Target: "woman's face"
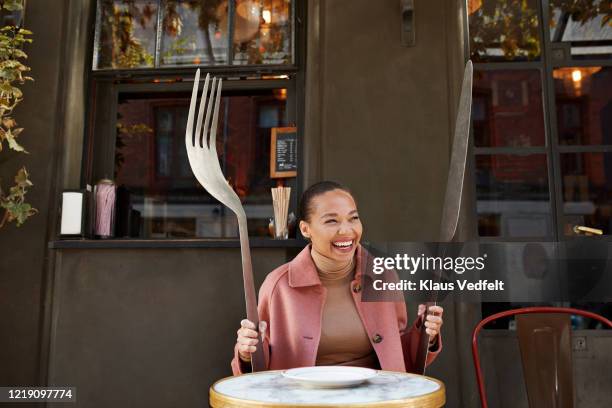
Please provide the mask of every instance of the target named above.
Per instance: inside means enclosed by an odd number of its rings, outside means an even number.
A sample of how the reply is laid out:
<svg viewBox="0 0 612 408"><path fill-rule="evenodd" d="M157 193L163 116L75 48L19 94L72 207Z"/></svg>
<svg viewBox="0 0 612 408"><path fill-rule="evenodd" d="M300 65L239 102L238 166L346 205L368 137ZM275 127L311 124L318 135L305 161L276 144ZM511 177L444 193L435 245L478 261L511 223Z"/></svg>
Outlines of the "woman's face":
<svg viewBox="0 0 612 408"><path fill-rule="evenodd" d="M310 214L309 221L300 220L300 229L303 235L311 240L312 248L322 255L337 261L349 262L352 258L362 235L362 226L353 197L345 191L336 189L319 195L312 199L310 206Z"/></svg>

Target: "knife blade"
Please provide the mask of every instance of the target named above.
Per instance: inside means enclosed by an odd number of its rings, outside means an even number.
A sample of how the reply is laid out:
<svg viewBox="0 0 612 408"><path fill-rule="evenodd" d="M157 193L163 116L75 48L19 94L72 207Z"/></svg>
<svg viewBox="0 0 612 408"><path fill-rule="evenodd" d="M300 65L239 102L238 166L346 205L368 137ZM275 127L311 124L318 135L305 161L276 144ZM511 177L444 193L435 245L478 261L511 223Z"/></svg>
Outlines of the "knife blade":
<svg viewBox="0 0 612 408"><path fill-rule="evenodd" d="M472 62L468 60L465 67L458 109L455 124L454 135L442 212L442 218L440 226L439 243L451 242L456 233L461 205L468 147L469 142L472 96L473 68ZM429 350L429 336L426 332L424 323L429 307L436 304L438 292L434 291L426 305L426 310L421 321L419 341L415 363L415 369L418 374L424 374L426 362ZM433 278L434 282L440 282L442 271L436 270Z"/></svg>

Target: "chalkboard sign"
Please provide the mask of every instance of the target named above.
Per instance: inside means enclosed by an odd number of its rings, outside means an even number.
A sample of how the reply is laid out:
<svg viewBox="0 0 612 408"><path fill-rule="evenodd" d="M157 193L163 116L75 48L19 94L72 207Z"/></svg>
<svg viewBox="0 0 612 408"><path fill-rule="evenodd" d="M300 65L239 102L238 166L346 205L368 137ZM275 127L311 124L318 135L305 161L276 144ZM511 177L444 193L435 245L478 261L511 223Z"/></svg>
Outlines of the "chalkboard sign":
<svg viewBox="0 0 612 408"><path fill-rule="evenodd" d="M297 177L297 129L294 127L284 127L282 128L272 128L270 163L270 177L273 178Z"/></svg>

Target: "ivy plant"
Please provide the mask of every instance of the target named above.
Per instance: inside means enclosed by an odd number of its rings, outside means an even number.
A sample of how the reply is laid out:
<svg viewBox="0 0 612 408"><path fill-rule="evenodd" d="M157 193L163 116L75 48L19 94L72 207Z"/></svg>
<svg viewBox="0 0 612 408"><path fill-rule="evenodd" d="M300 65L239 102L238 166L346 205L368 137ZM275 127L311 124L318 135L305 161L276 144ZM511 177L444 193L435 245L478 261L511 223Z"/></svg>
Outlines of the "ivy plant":
<svg viewBox="0 0 612 408"><path fill-rule="evenodd" d="M25 75L31 69L22 62L28 57L23 50L24 44L32 42L31 32L23 28L12 25L8 25L0 28L0 152L7 148L22 153L28 153L18 140L23 130L17 123L13 116L13 112L16 107L23 99L23 95L19 85L23 85L27 81L33 81L32 77ZM8 222L15 222L17 226L21 225L31 216L38 212L25 199L26 192L32 185L26 168L22 167L14 178L14 185L7 190L2 190L2 183L0 183L0 208L3 212L0 216L0 229ZM0 2L1 10L14 11L22 10L23 6L22 0L5 0Z"/></svg>

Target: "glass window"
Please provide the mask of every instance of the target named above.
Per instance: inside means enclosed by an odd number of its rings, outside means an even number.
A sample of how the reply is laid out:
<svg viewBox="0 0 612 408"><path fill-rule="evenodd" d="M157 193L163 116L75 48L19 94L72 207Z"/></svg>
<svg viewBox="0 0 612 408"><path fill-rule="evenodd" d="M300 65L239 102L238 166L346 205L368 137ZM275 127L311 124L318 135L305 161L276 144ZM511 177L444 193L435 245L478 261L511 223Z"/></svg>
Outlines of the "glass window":
<svg viewBox="0 0 612 408"><path fill-rule="evenodd" d="M602 230L602 234L609 235L612 230L612 153L567 153L561 155L561 169L562 173L564 230L564 235L575 235L574 226L584 226Z"/></svg>
<svg viewBox="0 0 612 408"><path fill-rule="evenodd" d="M119 97L117 116L117 132L115 156L115 180L120 192L117 207L118 228L117 235L143 238L238 237L236 218L233 213L215 200L200 186L191 171L185 150L185 132L190 94L121 93ZM223 173L242 201L248 218L250 236L268 236L268 224L273 212L270 188L276 185L269 177L270 129L289 125L287 111L287 89L280 89L241 91L223 91L219 117L217 140L217 149Z"/></svg>
<svg viewBox="0 0 612 408"><path fill-rule="evenodd" d="M158 10L158 2L149 0L99 0L98 5L98 18L95 42L94 67L99 68L124 69L154 67L157 18Z"/></svg>
<svg viewBox="0 0 612 408"><path fill-rule="evenodd" d="M593 57L602 58L609 58L612 54L612 27L611 23L612 11L609 0L587 0L583 1L569 0L550 0L551 13L550 32L551 41L569 43L571 47L571 56L577 59Z"/></svg>
<svg viewBox="0 0 612 408"><path fill-rule="evenodd" d="M557 118L557 129L560 145L612 145L612 86L612 67L565 67L554 70L556 114Z"/></svg>
<svg viewBox="0 0 612 408"><path fill-rule="evenodd" d="M233 63L237 65L254 64L290 64L292 56L292 43L291 2L286 0L266 0L262 1L244 0L236 0L235 27L233 45Z"/></svg>
<svg viewBox="0 0 612 408"><path fill-rule="evenodd" d="M541 78L539 70L501 70L489 71L477 70L474 77L472 118L473 124L475 145L479 147L514 147L541 146L545 145L545 136Z"/></svg>
<svg viewBox="0 0 612 408"><path fill-rule="evenodd" d="M499 237L542 237L549 236L552 231L552 226L550 214L550 198L548 184L546 155L542 154L520 155L509 155L499 154L495 155L480 154L476 156L476 175L478 228L480 236Z"/></svg>
<svg viewBox="0 0 612 408"><path fill-rule="evenodd" d="M541 50L537 4L537 0L468 0L470 47L471 61L478 62L495 61L536 60L540 58Z"/></svg>
<svg viewBox="0 0 612 408"><path fill-rule="evenodd" d="M227 64L228 44L228 21L227 17L228 9L228 0L221 0L202 2L195 2L191 0L182 0L178 1L165 1L162 13L161 66L194 65L220 65Z"/></svg>
<svg viewBox="0 0 612 408"><path fill-rule="evenodd" d="M93 68L97 70L104 69L126 69L179 66L220 65L259 65L264 64L293 65L294 8L292 0L213 0L204 2L192 0L98 0Z"/></svg>

